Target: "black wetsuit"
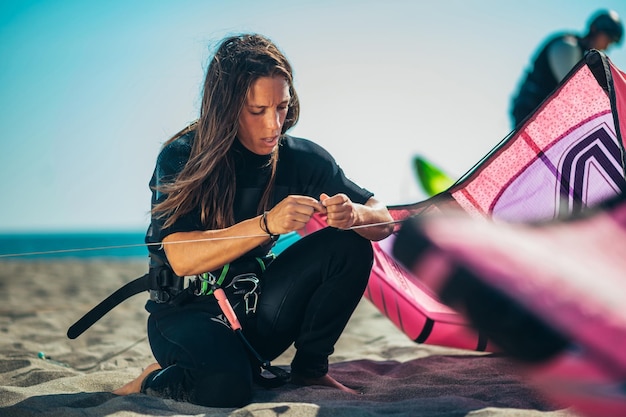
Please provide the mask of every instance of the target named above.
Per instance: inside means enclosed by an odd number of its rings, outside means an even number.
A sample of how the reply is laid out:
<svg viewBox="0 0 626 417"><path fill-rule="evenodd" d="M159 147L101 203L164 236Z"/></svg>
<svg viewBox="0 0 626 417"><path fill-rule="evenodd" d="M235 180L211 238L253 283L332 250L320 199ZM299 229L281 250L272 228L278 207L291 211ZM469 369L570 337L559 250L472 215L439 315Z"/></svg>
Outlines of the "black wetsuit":
<svg viewBox="0 0 626 417"><path fill-rule="evenodd" d="M246 315L241 295L233 291L229 292L247 338L264 359L273 360L295 342L296 353L291 364L291 370L305 377L320 377L328 372L328 357L363 294L372 265L373 255L371 243L354 232L327 228L297 241L269 264L264 272L256 271L260 278L261 292L255 314ZM163 370L148 375L141 392L209 406L230 407L244 405L251 400L254 367L248 358L248 353L224 320L213 295L196 297L180 306L148 301L146 308L151 314L148 321L148 334L153 353ZM286 136L281 141L272 206L293 193L318 198L321 193L332 195L343 192L355 203L365 203L373 194L359 187L347 178L331 156L322 148L307 140ZM236 222L257 216L257 207L269 175L268 156L254 155L237 141L231 150L235 158L237 186L234 209ZM188 159L193 134L187 134L164 148L159 155L151 186L174 178ZM163 230L161 221L153 218L146 237L147 243L158 242L171 233L203 229L196 211L182 217L171 227ZM266 255L269 247L260 247L230 264L241 269L254 264L253 257ZM165 260L162 250L150 245L151 256ZM153 203L165 197L153 190Z"/></svg>
<svg viewBox="0 0 626 417"><path fill-rule="evenodd" d="M548 56L550 49L555 43L560 42L567 38L574 40L577 48L581 57L587 49L584 45L583 39L575 34L560 34L549 39L540 49L533 61L532 66L527 73L525 78L520 86L519 91L512 101L512 106L511 113L515 127L520 123L538 107L554 90L560 82L555 75L553 69L551 68Z"/></svg>

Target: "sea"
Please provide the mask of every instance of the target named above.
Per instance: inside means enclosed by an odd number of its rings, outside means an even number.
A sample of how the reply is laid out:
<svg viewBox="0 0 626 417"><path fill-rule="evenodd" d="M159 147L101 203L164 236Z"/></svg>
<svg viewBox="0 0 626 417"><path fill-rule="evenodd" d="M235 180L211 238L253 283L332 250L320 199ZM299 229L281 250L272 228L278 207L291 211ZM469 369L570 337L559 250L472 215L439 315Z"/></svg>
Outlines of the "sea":
<svg viewBox="0 0 626 417"><path fill-rule="evenodd" d="M124 260L147 259L148 253L147 247L144 243L145 231L135 232L90 232L54 233L0 233L0 260L33 260L40 259L44 260L57 259L89 259L102 258ZM295 231L281 236L273 250L274 254L278 254L288 246L300 238Z"/></svg>
<svg viewBox="0 0 626 417"><path fill-rule="evenodd" d="M148 251L144 243L145 231L135 232L74 232L64 233L60 232L50 233L0 233L0 260L6 260L65 259L121 258L129 260L133 258L140 259L147 259Z"/></svg>

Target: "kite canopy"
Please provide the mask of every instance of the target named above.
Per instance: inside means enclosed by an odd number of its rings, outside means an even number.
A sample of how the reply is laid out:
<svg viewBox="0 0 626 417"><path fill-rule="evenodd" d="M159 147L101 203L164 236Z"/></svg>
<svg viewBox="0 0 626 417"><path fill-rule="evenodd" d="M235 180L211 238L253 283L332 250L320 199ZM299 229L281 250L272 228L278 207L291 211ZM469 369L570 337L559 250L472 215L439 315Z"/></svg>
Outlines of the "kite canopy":
<svg viewBox="0 0 626 417"><path fill-rule="evenodd" d="M542 104L468 172L451 187L433 198L411 205L391 207L401 218L427 210L461 209L471 215L511 221L526 221L545 220L582 211L586 207L593 206L617 194L626 184L624 173L624 145L621 132L626 128L626 74L616 68L602 52L591 50Z"/></svg>
<svg viewBox="0 0 626 417"><path fill-rule="evenodd" d="M591 51L572 71L561 85L520 126L461 179L447 190L417 206L404 208L405 213L420 209L421 214L434 211L461 215L415 216L404 223L394 238L392 249L395 259L446 303L456 307L504 351L525 363L520 373L557 404L571 406L588 416L626 416L626 350L626 317L623 306L626 290L624 271L626 264L626 184L622 133L626 122L626 76L599 51Z"/></svg>
<svg viewBox="0 0 626 417"><path fill-rule="evenodd" d="M413 160L413 164L418 181L425 193L429 196L433 196L449 188L455 181L450 177L441 169L421 156L415 156Z"/></svg>
<svg viewBox="0 0 626 417"><path fill-rule="evenodd" d="M419 215L460 211L475 217L515 222L548 220L582 211L614 196L626 185L624 174L624 145L621 133L626 129L626 74L617 69L602 52L591 50L571 71L548 98L512 132L470 170L447 189L423 201L412 204L389 207L392 217L397 220ZM431 289L394 260L390 253L395 234L387 239L374 244L375 260L365 296L402 331L415 342L479 350L492 350L493 346L471 327L464 317L442 303ZM322 219L314 218L302 233L306 234L325 226Z"/></svg>

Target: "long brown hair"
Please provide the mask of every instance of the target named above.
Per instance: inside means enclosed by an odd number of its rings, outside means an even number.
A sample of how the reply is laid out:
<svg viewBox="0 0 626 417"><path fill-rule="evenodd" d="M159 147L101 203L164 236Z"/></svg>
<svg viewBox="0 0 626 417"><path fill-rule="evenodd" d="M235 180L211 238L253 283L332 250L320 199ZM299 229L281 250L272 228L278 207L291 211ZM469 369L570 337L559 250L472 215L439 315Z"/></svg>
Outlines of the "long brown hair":
<svg viewBox="0 0 626 417"><path fill-rule="evenodd" d="M202 225L207 228L223 228L234 224L233 206L236 186L235 181L234 162L230 151L237 134L238 122L249 88L258 78L268 76L283 76L288 83L291 97L286 118L281 133L283 134L297 123L299 116L299 100L294 88L292 67L284 55L271 40L258 34L243 34L225 38L218 47L208 67L204 84L200 116L198 120L169 139L163 146L190 132L196 132L188 162L173 182L159 186L159 190L167 195L166 199L153 207L153 214L161 218L166 218L165 227L172 225L178 218L199 206ZM274 182L279 146L277 146L270 159L271 175L258 207L258 213L268 208Z"/></svg>

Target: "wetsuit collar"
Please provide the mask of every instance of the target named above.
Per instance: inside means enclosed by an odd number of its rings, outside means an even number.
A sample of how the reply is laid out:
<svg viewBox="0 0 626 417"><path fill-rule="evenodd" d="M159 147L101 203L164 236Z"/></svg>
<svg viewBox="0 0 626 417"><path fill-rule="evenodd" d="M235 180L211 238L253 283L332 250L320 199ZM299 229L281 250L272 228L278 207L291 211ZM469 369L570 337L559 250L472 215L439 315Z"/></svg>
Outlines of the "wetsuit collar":
<svg viewBox="0 0 626 417"><path fill-rule="evenodd" d="M249 150L242 144L238 138L235 139L231 148L235 155L240 155L243 161L251 166L261 168L269 165L273 154L263 155L259 155L254 153Z"/></svg>

